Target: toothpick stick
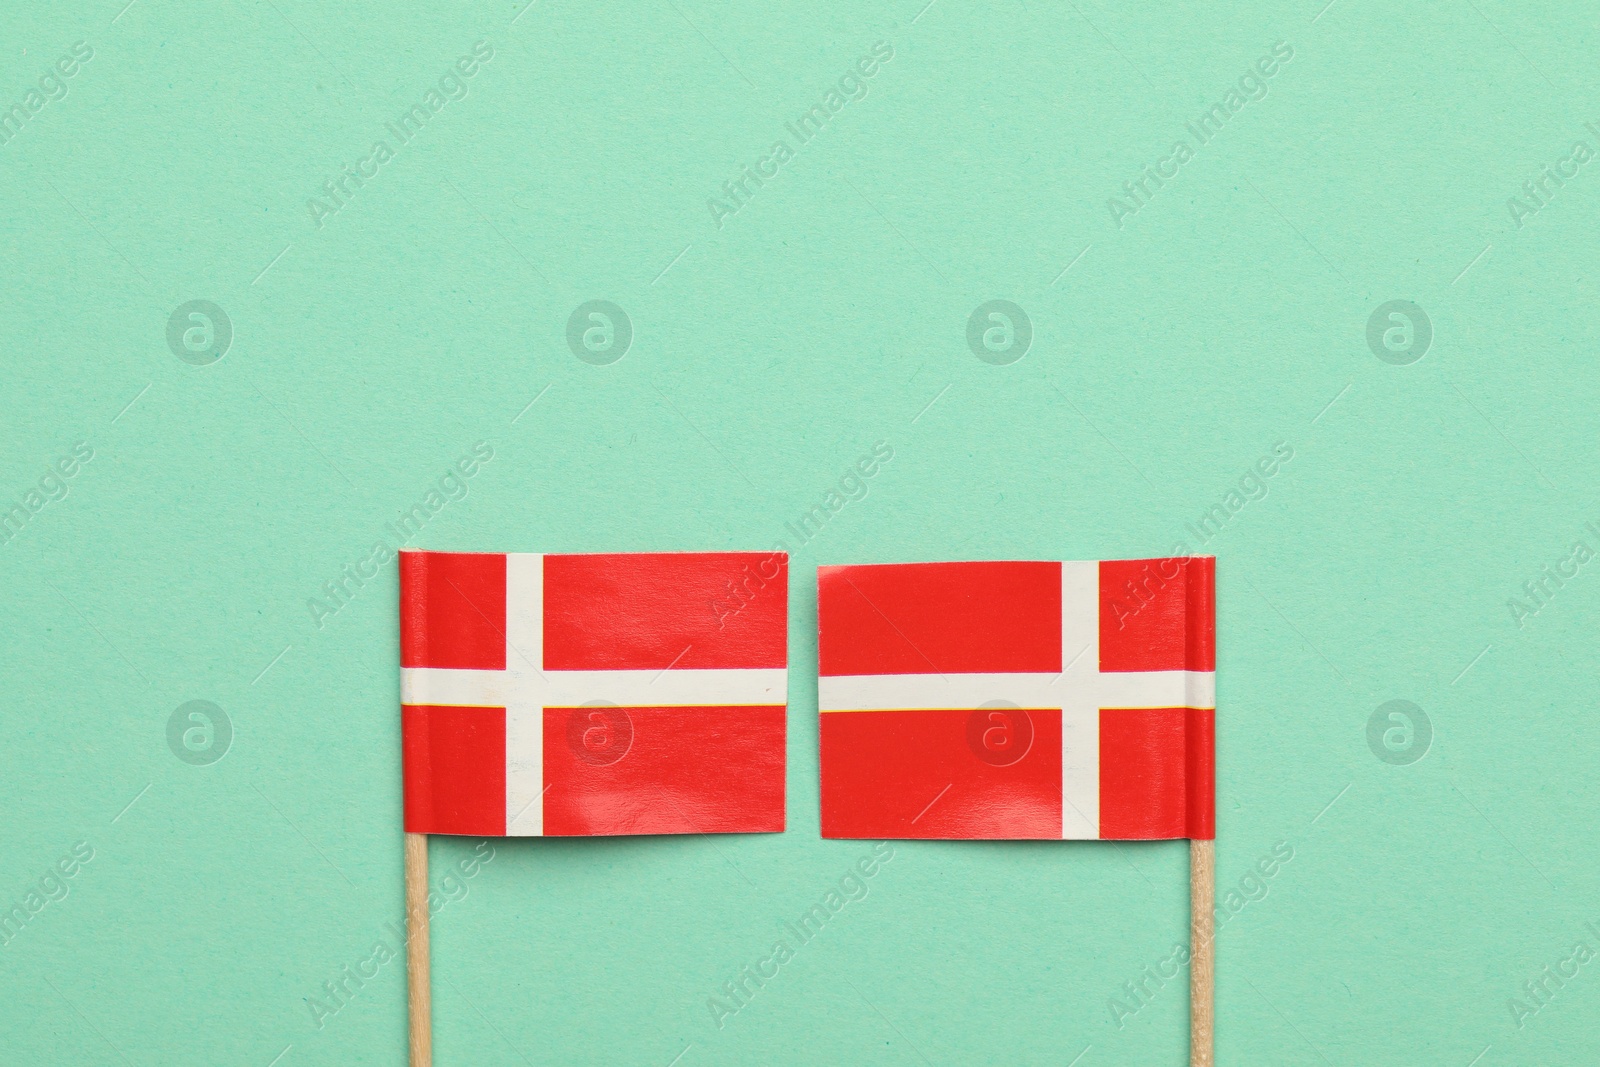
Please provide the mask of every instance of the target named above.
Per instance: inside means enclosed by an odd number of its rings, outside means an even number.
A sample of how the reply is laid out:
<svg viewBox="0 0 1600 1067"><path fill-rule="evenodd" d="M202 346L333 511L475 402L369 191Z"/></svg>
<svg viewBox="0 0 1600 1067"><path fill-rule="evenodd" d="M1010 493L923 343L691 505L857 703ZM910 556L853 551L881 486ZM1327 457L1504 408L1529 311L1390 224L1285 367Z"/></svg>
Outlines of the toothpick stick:
<svg viewBox="0 0 1600 1067"><path fill-rule="evenodd" d="M408 1003L410 1067L431 1067L431 989L429 965L428 855L426 834L406 833L404 849L407 942Z"/></svg>
<svg viewBox="0 0 1600 1067"><path fill-rule="evenodd" d="M1190 1005L1190 1067L1213 1067L1214 980L1215 960L1214 937L1214 840L1190 839L1191 916Z"/></svg>

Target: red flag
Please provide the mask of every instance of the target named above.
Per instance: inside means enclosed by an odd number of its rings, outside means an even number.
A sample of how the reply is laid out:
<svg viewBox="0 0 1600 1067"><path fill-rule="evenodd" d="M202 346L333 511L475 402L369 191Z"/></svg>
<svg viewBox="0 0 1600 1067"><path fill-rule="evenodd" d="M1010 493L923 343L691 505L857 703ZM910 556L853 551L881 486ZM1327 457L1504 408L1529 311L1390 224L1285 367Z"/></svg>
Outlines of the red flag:
<svg viewBox="0 0 1600 1067"><path fill-rule="evenodd" d="M973 562L824 567L819 570L819 681L822 835L831 838L1210 838L1214 836L1214 558L1188 557L1102 562Z"/></svg>
<svg viewBox="0 0 1600 1067"><path fill-rule="evenodd" d="M694 553L569 555L403 552L400 564L401 648L405 829L417 833L568 836L710 832L775 832L784 829L787 557L780 553Z"/></svg>

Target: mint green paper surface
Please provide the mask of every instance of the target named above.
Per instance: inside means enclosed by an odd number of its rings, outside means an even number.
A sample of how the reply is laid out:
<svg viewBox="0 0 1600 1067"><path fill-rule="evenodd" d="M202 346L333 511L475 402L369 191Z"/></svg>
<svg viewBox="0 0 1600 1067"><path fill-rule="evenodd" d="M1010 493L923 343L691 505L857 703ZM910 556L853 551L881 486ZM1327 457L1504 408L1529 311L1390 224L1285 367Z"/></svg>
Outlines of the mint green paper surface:
<svg viewBox="0 0 1600 1067"><path fill-rule="evenodd" d="M851 873L872 844L818 838L815 567L842 562L1216 554L1218 561L1218 1064L1593 1064L1600 1041L1600 873L1594 850L1600 723L1594 713L1600 595L1595 278L1600 275L1600 33L1582 5L1307 3L1125 7L1101 3L634 4L113 1L8 7L0 62L4 403L0 424L4 713L0 717L0 908L0 1062L10 1064L398 1065L405 1061L400 779L394 547L545 551L790 550L789 831L768 836L498 842L433 841L436 1063L452 1065L1151 1065L1187 1063L1186 844L901 843L858 891ZM843 906L804 944L785 925L830 900ZM880 441L894 453L869 480L848 475ZM448 473L481 442L493 455L468 478ZM992 299L1016 313L968 319Z"/></svg>

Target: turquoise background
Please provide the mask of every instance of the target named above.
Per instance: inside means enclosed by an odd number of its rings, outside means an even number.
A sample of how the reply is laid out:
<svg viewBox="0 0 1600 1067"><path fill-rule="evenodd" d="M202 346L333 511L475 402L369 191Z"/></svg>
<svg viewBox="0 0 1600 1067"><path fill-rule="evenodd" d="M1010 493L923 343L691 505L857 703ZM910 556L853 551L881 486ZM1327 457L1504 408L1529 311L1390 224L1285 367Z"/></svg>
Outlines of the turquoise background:
<svg viewBox="0 0 1600 1067"><path fill-rule="evenodd" d="M1186 845L904 843L855 901L719 1030L706 1004L871 847L817 838L814 568L823 563L960 558L1087 558L1165 554L1178 542L1219 556L1218 882L1226 893L1281 841L1294 853L1219 935L1219 1064L1591 1064L1600 1039L1600 960L1585 964L1517 1026L1510 1001L1583 942L1600 951L1600 881L1593 843L1600 725L1593 713L1600 565L1561 562L1598 549L1596 337L1600 178L1592 161L1517 219L1506 202L1600 123L1597 20L1580 4L1224 4L958 3L315 4L302 0L113 0L6 10L0 104L9 109L81 40L94 56L1 147L5 376L0 503L20 502L79 441L94 454L0 549L6 711L0 718L0 904L19 903L78 841L94 855L0 951L0 1058L9 1064L401 1064L404 1056L404 966L390 961L318 1026L310 1000L383 941L402 908L394 563L318 625L308 605L480 440L495 457L411 539L417 547L489 550L767 549L788 540L792 559L789 832L779 836L503 842L433 922L438 1064L1176 1064L1186 1062L1187 994L1180 975L1118 1027L1109 1002L1186 939ZM707 204L881 40L895 57L720 228ZM480 40L494 57L319 228L307 205ZM1280 41L1294 52L1251 101L1119 227L1108 205ZM967 316L991 298L1017 302L1034 331L1023 358L996 366L968 350ZM626 309L632 347L609 366L580 361L565 340L569 314L596 298ZM168 316L197 298L224 309L233 337L220 361L191 365L167 341ZM203 766L178 759L167 722L188 700L214 701L233 725L225 757ZM1391 299L1417 302L1433 330L1421 360L1398 366L1368 344L1368 316ZM808 544L784 534L880 439L895 456ZM1294 456L1203 545L1187 530L1281 442ZM1367 723L1389 700L1414 701L1411 741L1384 713L1373 745ZM478 842L435 840L436 880ZM1508 603L1535 579L1549 592L1520 621Z"/></svg>

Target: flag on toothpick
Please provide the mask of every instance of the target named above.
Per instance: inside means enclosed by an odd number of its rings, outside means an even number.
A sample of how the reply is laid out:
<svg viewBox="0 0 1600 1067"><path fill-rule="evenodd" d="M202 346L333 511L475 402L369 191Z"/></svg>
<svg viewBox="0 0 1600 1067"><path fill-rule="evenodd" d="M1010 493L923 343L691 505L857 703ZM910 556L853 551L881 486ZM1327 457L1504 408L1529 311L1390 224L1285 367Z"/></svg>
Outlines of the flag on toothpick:
<svg viewBox="0 0 1600 1067"><path fill-rule="evenodd" d="M405 828L410 833L555 836L782 831L785 819L787 557L781 553L555 554L403 552L400 565L402 715Z"/></svg>
<svg viewBox="0 0 1600 1067"><path fill-rule="evenodd" d="M822 835L829 838L1084 839L1212 838L1214 834L1214 558L1186 557L1092 562L966 562L824 567L819 570L819 681Z"/></svg>

